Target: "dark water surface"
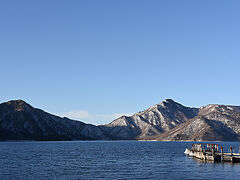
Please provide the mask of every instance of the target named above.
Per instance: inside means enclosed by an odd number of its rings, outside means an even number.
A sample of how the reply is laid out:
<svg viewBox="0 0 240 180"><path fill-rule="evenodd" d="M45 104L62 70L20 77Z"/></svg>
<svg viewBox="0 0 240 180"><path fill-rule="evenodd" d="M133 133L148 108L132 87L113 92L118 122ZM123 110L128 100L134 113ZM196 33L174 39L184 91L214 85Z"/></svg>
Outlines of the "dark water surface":
<svg viewBox="0 0 240 180"><path fill-rule="evenodd" d="M240 164L222 163L206 163L188 157L184 155L185 148L191 146L192 142L149 142L127 141L71 141L69 142L0 142L0 178L3 179L240 179ZM232 145L236 147L240 146L239 142L224 142L218 143L225 146Z"/></svg>

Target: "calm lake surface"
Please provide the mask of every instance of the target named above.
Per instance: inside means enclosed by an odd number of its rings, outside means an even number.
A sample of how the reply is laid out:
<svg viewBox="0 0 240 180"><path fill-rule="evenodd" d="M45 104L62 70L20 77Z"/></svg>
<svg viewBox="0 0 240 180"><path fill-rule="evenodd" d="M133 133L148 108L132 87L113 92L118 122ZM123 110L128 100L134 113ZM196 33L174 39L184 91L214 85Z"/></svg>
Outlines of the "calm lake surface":
<svg viewBox="0 0 240 180"><path fill-rule="evenodd" d="M0 178L3 179L72 179L240 179L240 164L222 163L207 163L193 159L184 155L185 148L191 146L192 142L157 142L123 141L67 141L63 142L0 142ZM231 145L237 148L240 146L240 142L221 142L220 145L229 146Z"/></svg>

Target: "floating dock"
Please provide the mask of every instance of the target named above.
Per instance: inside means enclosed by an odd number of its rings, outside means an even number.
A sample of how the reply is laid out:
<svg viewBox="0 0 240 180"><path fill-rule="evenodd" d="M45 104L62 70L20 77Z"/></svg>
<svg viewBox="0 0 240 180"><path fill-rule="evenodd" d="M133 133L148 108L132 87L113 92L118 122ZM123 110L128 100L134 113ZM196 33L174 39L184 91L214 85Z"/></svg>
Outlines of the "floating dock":
<svg viewBox="0 0 240 180"><path fill-rule="evenodd" d="M221 145L221 151L219 151L219 147L218 144L192 144L192 148L190 149L186 148L185 152L184 153L189 156L206 161L219 162L225 162L240 163L240 153L233 153L232 148L233 147L230 147L230 151L229 153L223 152L223 148Z"/></svg>

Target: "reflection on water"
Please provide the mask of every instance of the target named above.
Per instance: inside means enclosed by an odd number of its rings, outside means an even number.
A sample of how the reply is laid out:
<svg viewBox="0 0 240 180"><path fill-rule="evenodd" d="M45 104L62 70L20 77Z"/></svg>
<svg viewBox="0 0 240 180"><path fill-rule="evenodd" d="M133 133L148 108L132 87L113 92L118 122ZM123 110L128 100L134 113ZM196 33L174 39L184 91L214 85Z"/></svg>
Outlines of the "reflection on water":
<svg viewBox="0 0 240 180"><path fill-rule="evenodd" d="M191 146L192 142L149 142L127 141L72 141L68 142L4 142L0 143L0 179L238 179L240 176L240 164L204 162L184 155L185 148ZM239 147L240 143L236 142L226 143L221 142L220 144L226 146L234 146Z"/></svg>

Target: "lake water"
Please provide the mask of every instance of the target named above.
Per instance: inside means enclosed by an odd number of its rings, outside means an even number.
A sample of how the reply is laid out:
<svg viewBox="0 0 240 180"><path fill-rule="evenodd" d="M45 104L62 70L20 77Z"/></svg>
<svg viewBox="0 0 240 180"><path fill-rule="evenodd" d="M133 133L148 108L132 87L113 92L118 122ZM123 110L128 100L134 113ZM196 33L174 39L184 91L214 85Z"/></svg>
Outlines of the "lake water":
<svg viewBox="0 0 240 180"><path fill-rule="evenodd" d="M67 141L63 142L0 142L0 178L3 179L59 179L144 179L240 179L240 164L222 163L206 163L189 157L184 155L185 148L191 146L192 142L151 142L129 141ZM231 145L236 147L240 146L240 142L221 142L220 145L229 146Z"/></svg>

